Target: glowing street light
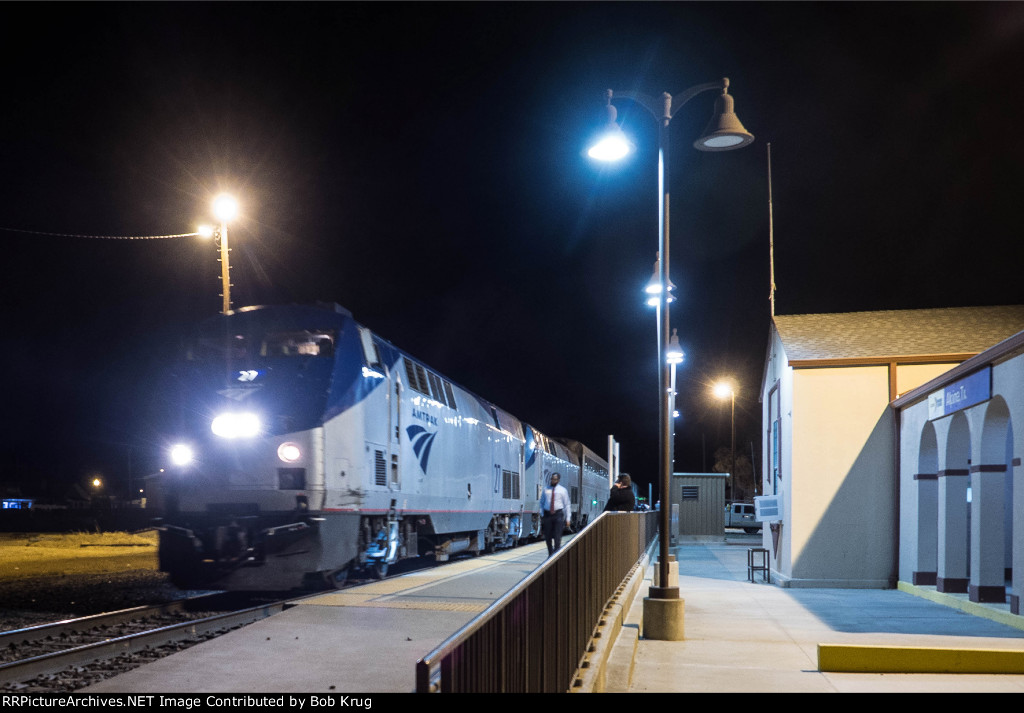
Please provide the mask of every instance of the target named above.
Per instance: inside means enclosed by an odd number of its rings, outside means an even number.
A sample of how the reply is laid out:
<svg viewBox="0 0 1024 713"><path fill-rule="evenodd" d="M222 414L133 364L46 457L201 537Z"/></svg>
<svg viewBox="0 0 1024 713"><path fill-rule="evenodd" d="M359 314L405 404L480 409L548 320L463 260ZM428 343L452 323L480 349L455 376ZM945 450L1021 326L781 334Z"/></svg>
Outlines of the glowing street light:
<svg viewBox="0 0 1024 713"><path fill-rule="evenodd" d="M670 454L671 467L674 472L674 466L675 420L679 414L676 408L676 367L684 361L685 355L680 346L677 330L673 328L673 332L666 353L666 359L670 367L671 372L670 383L670 405L669 407L673 425L671 437Z"/></svg>
<svg viewBox="0 0 1024 713"><path fill-rule="evenodd" d="M231 305L230 292L230 271L228 233L227 223L237 215L238 205L234 198L227 194L221 194L214 201L213 206L215 215L220 222L220 248L222 272L222 292L223 300L222 313L227 314L230 310Z"/></svg>
<svg viewBox="0 0 1024 713"><path fill-rule="evenodd" d="M660 254L656 259L652 276L645 287L645 293L649 295L647 302L649 306L656 307L660 307L660 294L662 290L662 283L660 279ZM669 278L668 283L668 295L665 301L669 303L676 301L673 293L676 287Z"/></svg>
<svg viewBox="0 0 1024 713"><path fill-rule="evenodd" d="M670 194L666 178L669 173L669 123L676 113L695 96L705 91L719 91L713 115L703 134L692 144L700 151L724 151L743 147L754 141L754 137L746 131L734 113L733 98L728 94L729 80L725 78L719 81L694 86L674 96L665 93L656 98L632 91L620 92L606 91L605 104L609 131L587 152L591 157L600 160L614 160L624 158L630 152L629 143L615 121L616 111L612 105L612 97L621 97L635 102L647 109L659 124L658 184L659 218L659 267L658 286L669 286L669 214ZM659 321L658 338L659 372L661 493L663 505L661 509L659 570L660 586L650 588L650 599L679 600L679 587L669 585L669 565L670 509L669 494L671 470L671 426L668 387L670 376L665 350L669 340L668 289L658 291Z"/></svg>
<svg viewBox="0 0 1024 713"><path fill-rule="evenodd" d="M716 397L720 399L730 398L731 404L731 432L730 455L730 476L732 479L733 496L735 497L735 486L736 482L735 469L735 390L732 384L727 381L720 381L715 384L713 388L713 392Z"/></svg>
<svg viewBox="0 0 1024 713"><path fill-rule="evenodd" d="M214 215L220 222L219 229L206 225L199 226L197 230L198 235L205 238L216 237L220 240L220 260L222 268L222 294L223 300L222 313L226 314L230 309L231 304L230 291L230 270L228 232L227 224L237 216L238 210L238 203L230 194L221 194L214 199L213 206Z"/></svg>

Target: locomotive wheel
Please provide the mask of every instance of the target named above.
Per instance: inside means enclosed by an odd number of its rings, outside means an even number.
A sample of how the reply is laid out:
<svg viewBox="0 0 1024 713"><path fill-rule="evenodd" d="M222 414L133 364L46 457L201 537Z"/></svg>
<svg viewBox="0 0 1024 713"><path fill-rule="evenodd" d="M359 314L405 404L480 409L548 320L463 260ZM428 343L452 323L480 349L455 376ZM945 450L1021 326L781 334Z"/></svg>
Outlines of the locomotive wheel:
<svg viewBox="0 0 1024 713"><path fill-rule="evenodd" d="M371 575L376 579L382 579L387 576L387 574L389 567L388 563L382 559L377 559L370 565Z"/></svg>
<svg viewBox="0 0 1024 713"><path fill-rule="evenodd" d="M324 577L325 582L331 587L335 589L340 589L346 584L349 574L350 568L348 564L344 567L337 570L325 572Z"/></svg>

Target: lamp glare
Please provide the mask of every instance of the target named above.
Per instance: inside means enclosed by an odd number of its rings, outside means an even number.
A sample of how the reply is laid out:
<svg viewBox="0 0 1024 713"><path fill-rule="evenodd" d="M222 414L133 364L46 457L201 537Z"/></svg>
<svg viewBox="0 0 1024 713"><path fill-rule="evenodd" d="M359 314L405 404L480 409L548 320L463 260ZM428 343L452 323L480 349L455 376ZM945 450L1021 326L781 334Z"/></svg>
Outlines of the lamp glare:
<svg viewBox="0 0 1024 713"><path fill-rule="evenodd" d="M233 219L237 215L238 205L234 198L226 194L222 194L215 199L213 206L216 217L222 222L227 222Z"/></svg>

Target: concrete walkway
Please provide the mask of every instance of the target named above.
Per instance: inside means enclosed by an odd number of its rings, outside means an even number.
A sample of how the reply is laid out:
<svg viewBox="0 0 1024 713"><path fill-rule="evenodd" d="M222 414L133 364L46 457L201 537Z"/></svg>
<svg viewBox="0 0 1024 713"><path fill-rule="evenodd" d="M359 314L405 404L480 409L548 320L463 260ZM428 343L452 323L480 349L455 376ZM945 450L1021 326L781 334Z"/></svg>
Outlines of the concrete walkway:
<svg viewBox="0 0 1024 713"><path fill-rule="evenodd" d="M730 537L724 541L683 543L673 548L679 564L681 594L685 602L685 640L677 643L642 639L643 600L651 583L652 565L646 567L644 580L628 607L605 668L604 691L615 692L1024 692L1024 674L964 674L826 673L818 670L818 644L848 644L1024 650L1024 631L926 598L935 594L922 591L922 596L900 590L790 589L747 579L747 546L760 546L759 538Z"/></svg>

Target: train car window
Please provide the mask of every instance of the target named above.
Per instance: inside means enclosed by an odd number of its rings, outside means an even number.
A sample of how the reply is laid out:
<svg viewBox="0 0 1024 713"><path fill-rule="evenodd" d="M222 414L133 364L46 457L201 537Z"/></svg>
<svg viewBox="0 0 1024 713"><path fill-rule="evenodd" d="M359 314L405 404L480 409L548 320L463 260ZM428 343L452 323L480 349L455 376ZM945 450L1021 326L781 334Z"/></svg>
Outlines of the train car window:
<svg viewBox="0 0 1024 713"><path fill-rule="evenodd" d="M264 335L260 349L260 357L287 357L300 356L329 357L333 356L334 338L333 332L323 330L307 331L268 333Z"/></svg>

